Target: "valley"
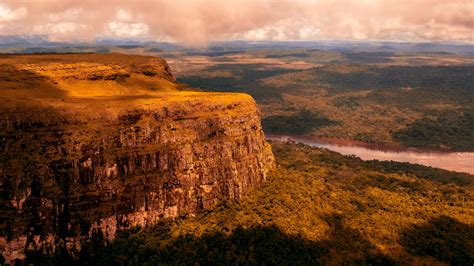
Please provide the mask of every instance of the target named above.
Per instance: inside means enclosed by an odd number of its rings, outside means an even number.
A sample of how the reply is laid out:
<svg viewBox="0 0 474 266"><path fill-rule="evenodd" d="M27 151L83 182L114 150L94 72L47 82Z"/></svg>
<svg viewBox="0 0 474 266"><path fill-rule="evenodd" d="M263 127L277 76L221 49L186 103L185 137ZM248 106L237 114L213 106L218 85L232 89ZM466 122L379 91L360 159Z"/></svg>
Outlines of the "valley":
<svg viewBox="0 0 474 266"><path fill-rule="evenodd" d="M474 151L474 100L473 96L474 70L472 55L462 55L435 53L357 52L342 52L311 50L259 50L220 55L200 56L208 62L198 70L187 68L185 63L196 55L178 54L171 58L170 65L179 69L178 81L207 91L247 92L255 98L263 114L263 125L267 133L305 135L320 138L333 138L396 146L447 149L458 151Z"/></svg>
<svg viewBox="0 0 474 266"><path fill-rule="evenodd" d="M404 1L382 0L136 0L0 0L0 266L26 266L251 265L288 265L461 266L474 265L474 0L424 0Z"/></svg>
<svg viewBox="0 0 474 266"><path fill-rule="evenodd" d="M408 148L369 144L361 142L347 141L336 139L320 139L300 136L270 135L266 134L267 140L301 143L314 147L323 148L349 156L355 156L364 160L372 160L387 161L402 162L427 166L453 171L474 174L474 152L452 152L444 150L423 149L415 148Z"/></svg>
<svg viewBox="0 0 474 266"><path fill-rule="evenodd" d="M0 262L57 265L105 265L208 264L218 261L224 264L278 264L325 265L329 264L424 265L467 264L474 260L473 193L474 177L469 157L457 157L452 154L473 154L473 126L472 59L471 55L356 53L325 51L267 50L207 53L156 50L134 47L149 55L103 54L45 54L1 55L0 178L0 247L2 251ZM447 155L429 159L430 154L411 154L412 147L424 151L444 151ZM317 139L361 145L361 147L320 144ZM369 147L388 147L401 153L373 152ZM169 58L170 65L156 54ZM421 164L454 170L450 171L425 166ZM107 50L123 51L124 47Z"/></svg>

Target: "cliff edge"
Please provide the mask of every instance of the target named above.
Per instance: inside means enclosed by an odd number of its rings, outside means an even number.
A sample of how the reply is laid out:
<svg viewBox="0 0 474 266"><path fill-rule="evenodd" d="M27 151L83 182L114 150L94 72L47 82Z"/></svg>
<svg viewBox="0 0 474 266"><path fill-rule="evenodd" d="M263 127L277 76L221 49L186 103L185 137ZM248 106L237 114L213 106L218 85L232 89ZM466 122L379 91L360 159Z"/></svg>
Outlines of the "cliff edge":
<svg viewBox="0 0 474 266"><path fill-rule="evenodd" d="M193 215L213 205L220 199L239 199L252 188L261 184L274 164L271 148L265 141L258 110L253 99L245 94L212 93L180 91L165 61L159 58L116 54L54 54L50 55L0 55L0 248L5 260L23 259L30 255L51 255L61 246L72 252L79 252L83 243L89 241L97 234L108 240L113 239L117 230L154 224L163 218Z"/></svg>

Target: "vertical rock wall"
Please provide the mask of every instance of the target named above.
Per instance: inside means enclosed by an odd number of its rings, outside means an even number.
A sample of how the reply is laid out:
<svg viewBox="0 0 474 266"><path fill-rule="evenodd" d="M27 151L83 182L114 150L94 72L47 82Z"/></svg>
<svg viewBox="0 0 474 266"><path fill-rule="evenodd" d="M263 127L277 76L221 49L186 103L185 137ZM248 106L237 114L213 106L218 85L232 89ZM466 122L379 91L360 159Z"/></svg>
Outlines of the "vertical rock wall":
<svg viewBox="0 0 474 266"><path fill-rule="evenodd" d="M159 107L139 108L127 108L126 112L102 115L103 110L99 109L87 115L69 115L60 108L52 109L17 109L3 112L0 118L0 245L2 255L9 261L24 259L27 252L34 252L50 256L60 246L65 246L70 250L81 250L81 242L90 240L94 234L100 234L110 241L118 229L151 225L164 218L185 215L194 215L223 199L239 199L252 188L261 184L274 163L270 146L265 141L257 108L253 100L249 96L241 95L223 104L218 101L203 104L199 99L176 103L163 103Z"/></svg>

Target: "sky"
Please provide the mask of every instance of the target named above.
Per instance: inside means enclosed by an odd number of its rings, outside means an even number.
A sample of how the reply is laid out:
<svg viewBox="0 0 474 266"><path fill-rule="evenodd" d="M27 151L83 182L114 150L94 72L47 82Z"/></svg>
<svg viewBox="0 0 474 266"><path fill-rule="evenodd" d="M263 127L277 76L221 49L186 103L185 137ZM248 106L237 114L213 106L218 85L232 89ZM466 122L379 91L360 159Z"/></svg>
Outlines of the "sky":
<svg viewBox="0 0 474 266"><path fill-rule="evenodd" d="M399 41L453 41L474 42L474 0L285 0L169 0L165 1L153 0L0 0L0 35L46 35L52 41L92 41L99 38L147 39L159 41L169 41L198 46L214 41L239 40L260 41L315 40L376 40Z"/></svg>

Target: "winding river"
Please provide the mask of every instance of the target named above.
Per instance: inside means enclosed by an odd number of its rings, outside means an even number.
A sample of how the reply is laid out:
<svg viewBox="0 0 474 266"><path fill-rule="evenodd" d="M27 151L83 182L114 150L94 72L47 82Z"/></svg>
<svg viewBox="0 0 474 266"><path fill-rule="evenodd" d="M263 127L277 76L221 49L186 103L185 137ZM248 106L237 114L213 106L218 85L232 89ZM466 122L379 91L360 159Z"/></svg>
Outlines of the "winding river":
<svg viewBox="0 0 474 266"><path fill-rule="evenodd" d="M375 146L351 144L346 144L342 142L326 141L311 138L294 136L272 135L268 135L267 140L286 141L292 141L316 147L324 148L346 155L355 155L359 157L363 160L377 160L405 162L440 168L452 171L463 172L474 174L474 152L454 152L421 150L409 148L403 149L393 149L381 146Z"/></svg>

